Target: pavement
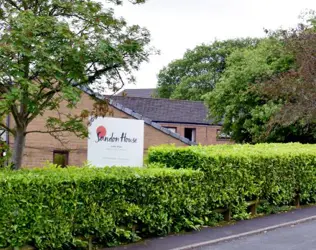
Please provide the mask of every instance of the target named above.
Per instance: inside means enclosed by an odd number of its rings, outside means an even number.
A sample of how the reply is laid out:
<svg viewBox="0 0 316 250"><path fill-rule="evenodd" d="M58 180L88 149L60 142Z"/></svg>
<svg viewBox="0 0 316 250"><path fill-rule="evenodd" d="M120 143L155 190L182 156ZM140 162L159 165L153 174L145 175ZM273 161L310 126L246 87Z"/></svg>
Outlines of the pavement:
<svg viewBox="0 0 316 250"><path fill-rule="evenodd" d="M257 235L263 232L269 232L269 235L275 233L270 230L275 230L280 233L281 231L289 228L294 225L298 224L297 228L299 229L300 225L308 225L315 228L309 233L314 235L315 240L316 238L316 206L312 206L293 210L286 213L276 214L262 217L258 217L250 220L239 221L234 224L219 227L203 228L199 231L187 233L172 235L164 237L149 239L136 243L109 249L114 250L175 250L198 249L212 249L206 247L211 244L213 249L222 250L231 249L244 249L242 245L238 248L232 248L229 242L225 245L221 246L222 242L230 241L234 240L234 244L239 238L246 237L252 245L252 250L254 245L259 250L256 244L262 239L256 238ZM292 249L290 248L270 248L264 247L263 249ZM292 231L289 231L288 238L296 234ZM303 233L299 232L301 235L308 231L308 226ZM303 247L296 248L298 249L311 249ZM261 240L269 241L270 240L265 238ZM271 238L278 238L276 235ZM213 248L216 247L224 247L222 248ZM316 249L315 244L313 249ZM242 241L240 244L244 244ZM306 222L303 224L300 223Z"/></svg>
<svg viewBox="0 0 316 250"><path fill-rule="evenodd" d="M252 249L261 250L295 250L301 249L308 250L316 250L316 220L307 222L282 228L267 232L264 232L258 235L249 236L244 238L240 238L236 240L221 243L213 245L206 246L194 249L199 250L254 250Z"/></svg>

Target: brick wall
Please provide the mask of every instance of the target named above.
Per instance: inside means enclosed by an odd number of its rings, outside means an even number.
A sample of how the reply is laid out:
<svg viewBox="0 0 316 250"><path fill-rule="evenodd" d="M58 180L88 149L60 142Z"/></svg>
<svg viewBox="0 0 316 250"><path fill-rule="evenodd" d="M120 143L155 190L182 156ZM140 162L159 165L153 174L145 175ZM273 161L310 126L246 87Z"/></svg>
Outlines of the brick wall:
<svg viewBox="0 0 316 250"><path fill-rule="evenodd" d="M63 144L58 140L48 134L36 133L27 134L26 141L26 147L24 152L23 165L25 167L43 166L46 161L53 161L53 154L54 150L69 150L69 165L82 165L87 159L87 139L81 139L70 133L65 133L63 137ZM178 146L186 146L184 143L150 126L146 125L145 124L144 149L145 153L149 146L164 144L174 144ZM87 94L83 94L77 109L71 111L66 108L62 108L60 112L65 113L72 112L70 113L79 115L83 109L91 110L94 102ZM28 127L28 131L41 130L45 130L46 118L49 116L55 116L57 113L48 110L43 117L39 117L32 122ZM132 117L116 109L113 109L114 117L121 118L133 119ZM10 144L13 145L13 138L10 136Z"/></svg>
<svg viewBox="0 0 316 250"><path fill-rule="evenodd" d="M221 129L221 126L201 125L178 124L173 123L160 123L161 126L168 127L172 127L176 128L176 132L183 136L184 136L184 129L187 128L195 128L196 130L196 142L202 145L221 144L231 143L230 142L229 140L217 139L217 131Z"/></svg>

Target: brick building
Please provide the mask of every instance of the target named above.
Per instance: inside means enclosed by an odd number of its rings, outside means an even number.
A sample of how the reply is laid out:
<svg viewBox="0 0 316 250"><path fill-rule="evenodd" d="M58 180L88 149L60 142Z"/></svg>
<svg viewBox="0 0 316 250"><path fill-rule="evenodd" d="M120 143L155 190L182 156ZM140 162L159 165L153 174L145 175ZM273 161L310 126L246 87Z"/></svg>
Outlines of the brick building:
<svg viewBox="0 0 316 250"><path fill-rule="evenodd" d="M116 96L112 97L113 101L120 104L149 119L165 128L186 138L193 142L193 143L205 145L216 144L227 142L224 138L219 138L221 126L218 124L213 124L211 120L207 119L208 111L203 102L194 101L163 99L131 96L127 95L128 96Z"/></svg>
<svg viewBox="0 0 316 250"><path fill-rule="evenodd" d="M178 146L189 146L199 144L207 145L212 144L227 143L228 140L217 138L220 130L220 125L215 125L206 119L207 114L207 110L202 102L197 102L173 100L123 96L111 96L109 102L113 117L129 119L139 119L144 120L145 124L144 134L144 152L151 146L166 144L174 144ZM48 161L54 161L66 165L82 165L87 159L87 139L81 139L70 133L63 134L63 143L46 133L32 133L27 135L23 161L23 167L41 166ZM83 109L92 110L94 101L91 96L104 99L109 98L94 93L89 89L83 89L84 92L76 110L69 110L65 107L60 111L64 113L70 112L79 115ZM47 111L43 116L36 119L29 125L28 131L40 131L45 130L46 117L57 115L52 111ZM13 145L13 138L9 135L7 138L9 144Z"/></svg>

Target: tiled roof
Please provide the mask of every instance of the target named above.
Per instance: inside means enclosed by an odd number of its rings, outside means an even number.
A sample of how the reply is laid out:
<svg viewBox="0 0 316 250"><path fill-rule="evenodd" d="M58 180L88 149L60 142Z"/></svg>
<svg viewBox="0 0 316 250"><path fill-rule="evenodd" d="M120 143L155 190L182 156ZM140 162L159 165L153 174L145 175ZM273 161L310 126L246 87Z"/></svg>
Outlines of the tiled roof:
<svg viewBox="0 0 316 250"><path fill-rule="evenodd" d="M176 100L166 99L148 98L144 98L124 96L114 96L110 98L126 107L156 122L182 123L193 124L212 124L212 121L207 119L208 111L206 107L203 102L196 101Z"/></svg>
<svg viewBox="0 0 316 250"><path fill-rule="evenodd" d="M154 97L155 91L157 89L153 88L146 88L142 89L126 89L116 94L116 96L121 96L134 97L138 97L149 98Z"/></svg>
<svg viewBox="0 0 316 250"><path fill-rule="evenodd" d="M110 99L110 105L111 105L117 109L131 116L136 119L143 120L144 120L144 123L168 135L174 138L179 140L184 143L188 145L196 145L196 143L191 141L188 139L178 134L173 132L168 129L163 127L159 124L153 121L149 118L145 116L142 114L138 113L116 101L117 100ZM94 97L100 99L104 100L102 99L108 98L106 97L94 92L90 89L86 87L80 86L80 89L87 94Z"/></svg>

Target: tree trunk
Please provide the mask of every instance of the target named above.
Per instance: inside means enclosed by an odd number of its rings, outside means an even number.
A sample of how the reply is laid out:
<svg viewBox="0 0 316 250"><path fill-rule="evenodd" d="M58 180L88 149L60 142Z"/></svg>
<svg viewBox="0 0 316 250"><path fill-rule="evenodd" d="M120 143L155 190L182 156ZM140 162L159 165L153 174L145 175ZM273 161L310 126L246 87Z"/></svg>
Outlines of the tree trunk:
<svg viewBox="0 0 316 250"><path fill-rule="evenodd" d="M24 129L18 128L16 131L14 143L13 154L13 169L17 170L21 168L22 165L23 153L25 145L25 137L26 137Z"/></svg>

